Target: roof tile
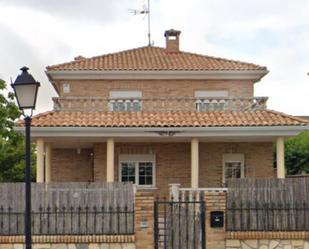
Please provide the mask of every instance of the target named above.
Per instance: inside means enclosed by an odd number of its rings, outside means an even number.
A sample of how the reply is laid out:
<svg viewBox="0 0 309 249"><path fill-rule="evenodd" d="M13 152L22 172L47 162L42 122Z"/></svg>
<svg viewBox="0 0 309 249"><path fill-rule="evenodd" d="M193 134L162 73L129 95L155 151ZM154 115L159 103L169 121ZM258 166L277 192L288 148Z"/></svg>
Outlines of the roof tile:
<svg viewBox="0 0 309 249"><path fill-rule="evenodd" d="M169 70L178 71L199 71L208 70L212 71L233 70L241 71L246 70L266 70L266 67L260 66L255 64L232 60L180 51L178 52L169 52L164 48L149 46L128 50L89 58L79 59L74 61L46 67L48 71L55 71L72 70L76 71L89 70L95 71L102 70L113 70L130 71L134 70L149 71Z"/></svg>
<svg viewBox="0 0 309 249"><path fill-rule="evenodd" d="M32 126L37 127L229 127L272 126L302 126L309 125L309 122L303 119L291 116L281 113L269 110L263 110L259 111L252 111L238 112L226 111L204 112L185 111L163 112L75 112L53 111L46 112L33 117ZM18 124L23 126L23 121Z"/></svg>

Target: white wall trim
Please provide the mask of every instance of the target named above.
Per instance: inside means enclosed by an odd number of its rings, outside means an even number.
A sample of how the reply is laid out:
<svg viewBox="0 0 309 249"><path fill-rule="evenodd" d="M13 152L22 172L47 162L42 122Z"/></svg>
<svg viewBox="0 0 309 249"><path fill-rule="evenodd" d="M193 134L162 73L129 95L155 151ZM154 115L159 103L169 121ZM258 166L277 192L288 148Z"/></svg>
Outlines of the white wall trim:
<svg viewBox="0 0 309 249"><path fill-rule="evenodd" d="M264 76L268 73L268 70L247 70L241 71L233 70L217 71L213 70L203 71L164 71L166 70L158 71L142 71L108 70L92 71L88 70L78 71L46 71L45 72L50 80L63 79L81 79L85 80L100 79L226 79L230 80L234 79L245 80L251 80L258 81Z"/></svg>
<svg viewBox="0 0 309 249"><path fill-rule="evenodd" d="M159 132L171 132L175 134L170 137L222 137L229 136L231 137L262 136L266 137L271 136L283 136L285 137L298 135L300 132L309 130L309 126L273 126L269 127L191 127L167 128L135 127L131 128L123 127L116 128L106 127L31 127L31 138L46 137L122 137L163 137ZM25 129L24 127L16 127L15 129L19 132L24 133Z"/></svg>

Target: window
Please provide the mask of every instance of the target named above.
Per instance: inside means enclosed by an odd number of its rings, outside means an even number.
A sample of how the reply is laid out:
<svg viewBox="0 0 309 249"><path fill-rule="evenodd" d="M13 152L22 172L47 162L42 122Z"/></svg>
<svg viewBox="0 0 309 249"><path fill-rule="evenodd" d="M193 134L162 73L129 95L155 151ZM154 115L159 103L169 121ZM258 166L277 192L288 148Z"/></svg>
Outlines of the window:
<svg viewBox="0 0 309 249"><path fill-rule="evenodd" d="M155 164L154 155L120 155L119 157L120 167L119 171L120 176L119 178L121 182L131 182L135 184L140 186L151 187L155 186Z"/></svg>
<svg viewBox="0 0 309 249"><path fill-rule="evenodd" d="M227 179L230 179L241 178L245 177L244 166L244 155L242 154L224 154L223 157L223 183L225 183Z"/></svg>
<svg viewBox="0 0 309 249"><path fill-rule="evenodd" d="M64 83L63 86L63 93L70 93L70 84L68 83Z"/></svg>
<svg viewBox="0 0 309 249"><path fill-rule="evenodd" d="M203 91L197 91L195 92L196 104L196 110L199 111L209 111L224 110L226 107L226 100L224 99L228 98L228 91L224 90L211 90Z"/></svg>
<svg viewBox="0 0 309 249"><path fill-rule="evenodd" d="M142 104L141 99L142 95L141 91L111 91L110 94L109 106L111 111L140 111L142 107Z"/></svg>

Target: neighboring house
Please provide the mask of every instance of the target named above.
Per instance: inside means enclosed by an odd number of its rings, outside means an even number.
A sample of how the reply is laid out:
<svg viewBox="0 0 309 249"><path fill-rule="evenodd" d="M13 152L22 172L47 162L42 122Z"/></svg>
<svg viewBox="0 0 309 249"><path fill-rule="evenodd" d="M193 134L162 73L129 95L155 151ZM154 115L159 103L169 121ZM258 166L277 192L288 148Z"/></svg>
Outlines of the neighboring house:
<svg viewBox="0 0 309 249"><path fill-rule="evenodd" d="M259 65L179 51L180 31L170 30L165 32L166 48L147 46L90 58L76 57L74 61L47 67L46 74L59 95L54 100L54 110L38 114L33 118L32 139L37 142L37 182L59 181L64 182L85 181L133 181L138 187L156 190L161 194L166 194L170 183L178 183L185 187L222 187L227 178L258 178L285 177L284 160L284 138L297 135L308 128L308 122L303 119L266 109L267 97L254 97L254 84L268 73L267 68ZM273 168L273 144L277 146L277 170Z"/></svg>

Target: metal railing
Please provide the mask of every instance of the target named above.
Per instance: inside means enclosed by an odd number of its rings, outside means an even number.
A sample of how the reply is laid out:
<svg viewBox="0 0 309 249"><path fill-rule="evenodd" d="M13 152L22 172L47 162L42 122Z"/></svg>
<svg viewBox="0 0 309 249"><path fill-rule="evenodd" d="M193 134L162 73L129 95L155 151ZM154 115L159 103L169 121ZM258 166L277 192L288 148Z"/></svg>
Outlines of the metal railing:
<svg viewBox="0 0 309 249"><path fill-rule="evenodd" d="M83 207L79 206L75 207L72 206L68 207L64 206L60 207L55 206L53 207L48 206L44 209L41 205L37 211L32 211L32 227L33 235L130 235L134 234L134 210L129 210L127 206L122 207L118 206L114 208L111 206L87 206ZM24 235L24 212L16 212L11 207L5 208L1 205L0 210L0 236L7 235Z"/></svg>
<svg viewBox="0 0 309 249"><path fill-rule="evenodd" d="M58 97L53 98L54 104L54 110L59 111L138 111L196 111L200 112L219 111L249 111L262 110L266 109L267 97L237 98L201 98L179 97L166 97L144 98L129 98L121 99L97 97Z"/></svg>
<svg viewBox="0 0 309 249"><path fill-rule="evenodd" d="M292 206L291 204L287 203L283 204L274 202L261 204L258 202L254 203L248 202L244 203L241 201L237 203L233 202L231 206L227 208L227 230L230 231L309 231L309 208L308 204L304 202L296 206Z"/></svg>

